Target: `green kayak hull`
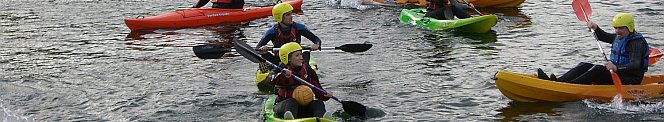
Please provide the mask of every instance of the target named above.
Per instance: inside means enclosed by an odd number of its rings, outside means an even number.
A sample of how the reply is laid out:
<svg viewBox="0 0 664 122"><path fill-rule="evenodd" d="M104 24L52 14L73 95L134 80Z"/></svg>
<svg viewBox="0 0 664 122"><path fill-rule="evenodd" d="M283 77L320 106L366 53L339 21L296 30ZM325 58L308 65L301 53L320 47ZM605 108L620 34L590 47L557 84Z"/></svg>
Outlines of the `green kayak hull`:
<svg viewBox="0 0 664 122"><path fill-rule="evenodd" d="M263 112L265 117L265 121L268 122L335 122L335 120L331 120L331 119L315 117L305 118L301 118L290 120L286 120L276 117L275 113L273 110L275 103L275 102L277 95L269 95L268 99L264 101L264 108Z"/></svg>
<svg viewBox="0 0 664 122"><path fill-rule="evenodd" d="M497 16L493 14L462 19L450 20L439 20L428 17L425 17L425 13L426 9L420 8L418 9L402 9L400 16L400 21L405 24L411 24L415 25L432 30L454 30L467 32L482 33L488 32L495 25L497 21Z"/></svg>

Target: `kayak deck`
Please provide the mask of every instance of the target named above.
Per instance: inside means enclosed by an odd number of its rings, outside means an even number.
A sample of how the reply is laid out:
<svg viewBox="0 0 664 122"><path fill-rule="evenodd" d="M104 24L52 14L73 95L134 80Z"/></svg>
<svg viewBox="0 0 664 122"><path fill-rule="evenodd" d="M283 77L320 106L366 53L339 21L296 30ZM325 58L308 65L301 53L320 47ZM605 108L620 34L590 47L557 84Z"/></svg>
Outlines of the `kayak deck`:
<svg viewBox="0 0 664 122"><path fill-rule="evenodd" d="M595 99L607 102L613 99L617 92L614 85L589 85L565 83L539 79L534 75L515 73L504 71L498 71L495 76L495 83L499 90L508 98L518 102L553 102L576 101L587 99ZM645 75L641 85L622 85L624 90L623 97L626 100L654 98L664 97L664 75Z"/></svg>
<svg viewBox="0 0 664 122"><path fill-rule="evenodd" d="M269 95L268 99L266 101L265 99L263 111L265 118L265 122L335 122L335 120L332 120L327 118L313 117L305 118L301 118L290 120L286 120L279 118L276 116L274 111L273 111L277 95Z"/></svg>
<svg viewBox="0 0 664 122"><path fill-rule="evenodd" d="M421 8L419 9L402 9L400 17L400 21L405 24L411 24L415 25L432 30L455 30L468 32L483 33L488 32L497 22L497 16L492 14L488 15L466 18L467 19L445 20L439 20L428 17L425 17L425 13L426 9Z"/></svg>

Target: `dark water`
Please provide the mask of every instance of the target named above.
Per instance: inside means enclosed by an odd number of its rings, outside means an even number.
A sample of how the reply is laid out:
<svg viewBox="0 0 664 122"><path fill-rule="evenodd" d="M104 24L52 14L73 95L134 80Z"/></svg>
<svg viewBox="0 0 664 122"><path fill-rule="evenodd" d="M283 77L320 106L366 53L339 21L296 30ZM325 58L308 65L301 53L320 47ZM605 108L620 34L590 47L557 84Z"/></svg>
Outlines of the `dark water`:
<svg viewBox="0 0 664 122"><path fill-rule="evenodd" d="M238 56L214 60L202 60L194 57L191 46L212 42L225 42L231 36L240 36L251 44L256 43L266 29L274 23L270 18L257 19L244 25L230 26L211 26L183 29L165 29L131 34L121 19L155 15L191 5L196 1L153 1L131 0L109 1L75 0L27 1L5 0L0 8L0 68L0 119L48 121L259 121L264 94L257 91L254 81L255 64ZM612 108L610 104L587 101L556 103L513 103L499 92L491 78L496 71L533 72L535 68L543 68L547 72L561 74L580 61L602 63L602 58L591 35L576 18L570 6L571 1L529 0L517 8L483 8L479 10L499 15L500 22L487 34L477 34L425 30L399 23L398 16L401 7L372 7L359 9L339 8L334 1L304 1L304 14L296 16L294 20L305 24L323 40L323 46L335 46L351 43L371 43L375 46L367 52L352 54L340 52L312 52L317 58L324 87L342 99L356 101L384 113L364 119L336 116L341 120L396 121L580 121L588 120L633 121L663 121L662 101L628 104L626 108ZM593 19L605 30L610 31L610 19L618 12L631 12L636 16L636 29L645 35L652 47L662 48L664 36L664 15L663 2L646 0L612 1L592 0ZM342 108L339 103L327 101L327 110L340 112ZM662 63L650 67L649 73L662 73ZM603 44L605 51L609 45Z"/></svg>

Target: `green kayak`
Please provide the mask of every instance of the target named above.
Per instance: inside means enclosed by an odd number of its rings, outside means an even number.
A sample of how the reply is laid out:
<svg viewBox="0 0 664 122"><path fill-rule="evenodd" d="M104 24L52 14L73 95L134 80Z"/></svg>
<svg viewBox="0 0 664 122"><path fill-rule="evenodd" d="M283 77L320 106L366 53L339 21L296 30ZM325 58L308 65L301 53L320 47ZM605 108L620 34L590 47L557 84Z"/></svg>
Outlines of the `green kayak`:
<svg viewBox="0 0 664 122"><path fill-rule="evenodd" d="M407 24L411 24L433 30L454 30L470 32L483 33L487 32L496 24L497 20L497 16L493 14L462 19L450 20L439 20L427 17L424 17L426 9L422 8L417 9L402 9L400 16L400 22Z"/></svg>
<svg viewBox="0 0 664 122"><path fill-rule="evenodd" d="M274 86L268 81L271 81L273 77L273 75L276 75L276 73L271 72L268 68L267 70L267 66L263 66L265 67L265 69L261 69L260 67L262 66L259 66L259 69L256 72L256 84L259 90L259 91L263 92L272 93L275 91ZM319 74L317 63L313 55L310 55L309 62L310 65L312 69L314 69L317 74Z"/></svg>
<svg viewBox="0 0 664 122"><path fill-rule="evenodd" d="M279 118L277 118L274 111L273 110L275 103L275 102L277 95L269 95L268 99L264 101L264 110L263 110L266 122L334 122L336 121L331 119L325 118L314 117L306 118L300 118L292 120L286 120Z"/></svg>

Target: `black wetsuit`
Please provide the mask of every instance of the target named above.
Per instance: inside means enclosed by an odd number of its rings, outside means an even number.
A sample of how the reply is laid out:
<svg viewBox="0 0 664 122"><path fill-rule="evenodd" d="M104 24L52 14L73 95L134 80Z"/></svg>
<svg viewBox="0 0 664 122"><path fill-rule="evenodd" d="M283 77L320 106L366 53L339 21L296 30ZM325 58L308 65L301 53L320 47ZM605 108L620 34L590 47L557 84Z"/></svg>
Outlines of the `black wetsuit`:
<svg viewBox="0 0 664 122"><path fill-rule="evenodd" d="M644 61L645 55L647 48L645 40L637 40L633 39L628 42L626 48L629 55L629 59L630 63L623 65L617 65L616 63L617 68L616 72L619 76L623 84L628 84L633 85L640 84L643 78L645 70L644 69ZM590 84L594 82L598 84L605 84L603 85L613 84L610 72L602 65L595 65L588 63L582 62L574 68L566 73L557 80L560 81L579 84ZM598 27L595 31L596 36L600 41L608 43L613 43L614 39L617 38L615 34L608 33L604 31Z"/></svg>

